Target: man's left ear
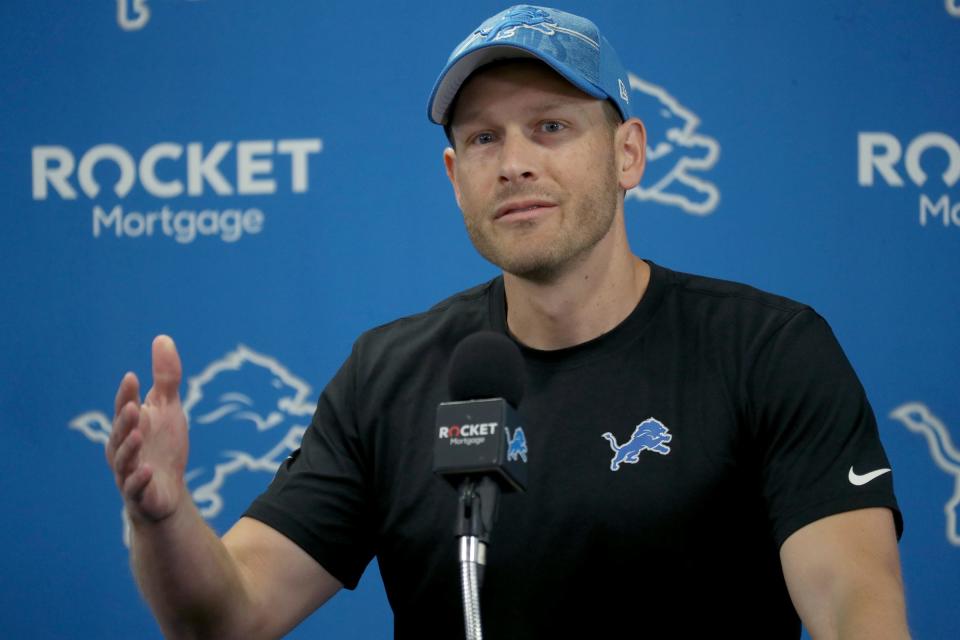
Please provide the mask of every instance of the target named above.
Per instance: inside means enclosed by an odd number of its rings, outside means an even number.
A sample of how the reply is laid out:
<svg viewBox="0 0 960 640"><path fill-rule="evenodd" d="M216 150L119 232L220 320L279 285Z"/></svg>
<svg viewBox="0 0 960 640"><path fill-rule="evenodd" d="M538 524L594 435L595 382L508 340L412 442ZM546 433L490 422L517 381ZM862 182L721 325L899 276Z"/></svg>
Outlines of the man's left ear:
<svg viewBox="0 0 960 640"><path fill-rule="evenodd" d="M619 126L616 132L615 137L619 175L619 186L625 190L629 190L638 185L645 168L646 144L646 132L642 121L637 118L631 118Z"/></svg>

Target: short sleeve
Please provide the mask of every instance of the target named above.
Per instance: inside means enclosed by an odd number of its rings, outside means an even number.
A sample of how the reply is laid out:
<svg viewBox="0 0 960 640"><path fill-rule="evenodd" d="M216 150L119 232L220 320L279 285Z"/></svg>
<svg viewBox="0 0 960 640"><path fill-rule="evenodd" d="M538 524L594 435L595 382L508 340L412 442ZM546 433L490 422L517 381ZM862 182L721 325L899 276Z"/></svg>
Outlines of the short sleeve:
<svg viewBox="0 0 960 640"><path fill-rule="evenodd" d="M893 474L880 440L875 417L862 386L827 323L811 309L803 308L765 340L748 375L748 389L758 450L763 495L777 544L781 545L793 532L818 519L841 512L870 507L887 507L893 512L898 539L902 532L902 519L893 490Z"/></svg>
<svg viewBox="0 0 960 640"><path fill-rule="evenodd" d="M356 422L354 370L356 354L355 350L321 394L311 423L303 437L301 445L280 467L274 479L265 492L255 499L244 515L259 520L292 540L349 589L354 589L374 553L371 500L363 447Z"/></svg>

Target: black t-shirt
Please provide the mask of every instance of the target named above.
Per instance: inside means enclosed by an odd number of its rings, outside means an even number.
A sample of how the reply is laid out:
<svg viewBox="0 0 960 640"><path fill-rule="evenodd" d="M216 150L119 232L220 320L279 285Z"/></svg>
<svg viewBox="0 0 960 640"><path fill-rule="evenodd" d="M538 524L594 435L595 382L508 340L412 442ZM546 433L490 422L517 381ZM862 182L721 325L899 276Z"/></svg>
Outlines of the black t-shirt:
<svg viewBox="0 0 960 640"><path fill-rule="evenodd" d="M552 352L521 347L527 374L526 392L519 408L529 449L527 493L504 495L490 545L481 599L484 631L491 638L563 637L585 623L597 638L615 632L656 639L722 631L767 638L799 637L799 620L787 594L778 554L780 545L796 530L822 517L847 510L881 506L894 510L898 535L903 528L889 472L859 487L848 480L851 467L858 474L889 467L865 393L825 321L807 306L742 285L674 272L651 263L652 280L640 304L617 328L585 344ZM460 637L464 633L456 545L453 533L457 496L451 485L431 473L436 406L447 398L447 369L453 348L466 336L480 330L506 331L503 279L499 278L444 301L428 311L369 331L359 338L350 357L325 389L300 450L282 465L269 489L245 512L291 538L350 589L376 555L394 614L396 637ZM635 429L644 422L658 434L649 447L630 446Z"/></svg>

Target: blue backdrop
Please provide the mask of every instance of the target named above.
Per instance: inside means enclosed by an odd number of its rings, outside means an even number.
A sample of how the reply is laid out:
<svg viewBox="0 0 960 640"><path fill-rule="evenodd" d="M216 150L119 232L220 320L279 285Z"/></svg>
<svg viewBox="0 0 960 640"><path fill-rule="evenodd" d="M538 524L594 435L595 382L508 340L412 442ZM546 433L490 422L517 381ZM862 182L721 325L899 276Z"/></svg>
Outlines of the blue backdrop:
<svg viewBox="0 0 960 640"><path fill-rule="evenodd" d="M426 97L449 52L469 31L504 6L487 1L399 3L102 0L95 2L8 2L0 5L0 189L3 231L0 235L2 503L8 515L0 534L0 635L13 638L149 638L160 636L128 570L120 500L102 456L116 384L128 368L149 379L149 340L161 331L176 337L185 366L184 398L191 423L190 488L211 525L222 533L267 482L308 421L318 394L362 330L424 307L497 273L473 252L442 169L443 132L425 119ZM829 320L868 391L894 471L907 529L900 544L911 627L919 638L956 637L960 592L960 405L957 370L960 359L960 111L960 4L956 0L759 2L566 2L560 8L594 18L630 69L632 98L652 135L648 174L625 204L630 238L636 253L672 268L743 281L809 303ZM343 592L289 637L389 637L391 617L374 564L356 592Z"/></svg>

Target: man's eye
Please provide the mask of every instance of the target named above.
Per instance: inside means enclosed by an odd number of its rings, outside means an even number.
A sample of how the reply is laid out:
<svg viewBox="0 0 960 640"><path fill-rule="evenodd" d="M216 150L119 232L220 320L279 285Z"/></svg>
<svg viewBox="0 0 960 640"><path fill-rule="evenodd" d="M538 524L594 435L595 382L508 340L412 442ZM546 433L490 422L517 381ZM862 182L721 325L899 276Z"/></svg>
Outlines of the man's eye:
<svg viewBox="0 0 960 640"><path fill-rule="evenodd" d="M488 132L484 132L474 136L473 141L474 144L479 144L481 145L488 144L494 140L493 134Z"/></svg>
<svg viewBox="0 0 960 640"><path fill-rule="evenodd" d="M553 133L561 131L566 128L564 124L560 122L554 121L548 121L541 124L541 128L544 132Z"/></svg>

